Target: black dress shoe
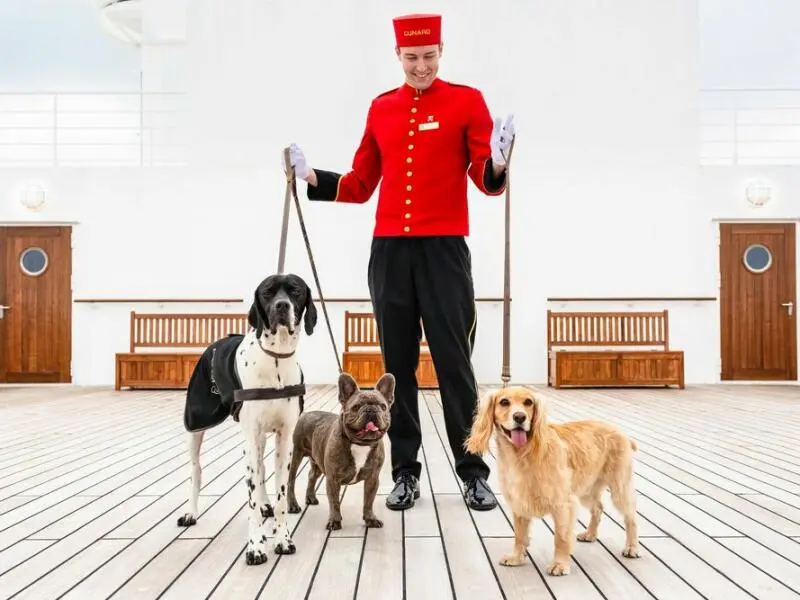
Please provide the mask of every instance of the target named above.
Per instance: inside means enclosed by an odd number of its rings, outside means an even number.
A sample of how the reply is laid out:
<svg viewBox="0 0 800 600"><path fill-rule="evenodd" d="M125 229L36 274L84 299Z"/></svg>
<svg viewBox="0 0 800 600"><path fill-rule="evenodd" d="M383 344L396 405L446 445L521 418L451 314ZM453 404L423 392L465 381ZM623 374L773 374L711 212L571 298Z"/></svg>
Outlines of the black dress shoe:
<svg viewBox="0 0 800 600"><path fill-rule="evenodd" d="M401 473L395 481L395 485L391 493L386 497L386 506L392 510L404 510L413 507L416 499L420 497L419 483L417 478L413 474Z"/></svg>
<svg viewBox="0 0 800 600"><path fill-rule="evenodd" d="M465 484L464 496L469 507L474 510L491 510L497 506L497 501L486 480L481 477L472 477Z"/></svg>

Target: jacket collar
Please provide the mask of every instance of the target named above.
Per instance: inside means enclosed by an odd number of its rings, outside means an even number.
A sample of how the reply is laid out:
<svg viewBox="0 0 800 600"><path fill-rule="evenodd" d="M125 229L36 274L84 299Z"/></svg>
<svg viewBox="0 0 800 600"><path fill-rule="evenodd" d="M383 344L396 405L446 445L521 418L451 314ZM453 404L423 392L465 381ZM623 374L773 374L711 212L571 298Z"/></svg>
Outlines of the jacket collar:
<svg viewBox="0 0 800 600"><path fill-rule="evenodd" d="M441 79L437 77L433 81L429 87L424 90L420 90L405 82L401 86L399 92L405 97L418 97L431 94L442 88L445 84Z"/></svg>

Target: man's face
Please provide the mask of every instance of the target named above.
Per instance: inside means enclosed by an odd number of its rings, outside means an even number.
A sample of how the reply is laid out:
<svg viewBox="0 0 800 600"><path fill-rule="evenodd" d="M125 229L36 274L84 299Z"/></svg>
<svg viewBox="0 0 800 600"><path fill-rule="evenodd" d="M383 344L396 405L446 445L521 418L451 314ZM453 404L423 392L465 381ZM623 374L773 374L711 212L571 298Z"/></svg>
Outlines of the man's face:
<svg viewBox="0 0 800 600"><path fill-rule="evenodd" d="M436 77L438 72L439 62L442 52L442 43L434 45L407 47L396 48L396 52L405 73L408 84L419 89L427 89Z"/></svg>

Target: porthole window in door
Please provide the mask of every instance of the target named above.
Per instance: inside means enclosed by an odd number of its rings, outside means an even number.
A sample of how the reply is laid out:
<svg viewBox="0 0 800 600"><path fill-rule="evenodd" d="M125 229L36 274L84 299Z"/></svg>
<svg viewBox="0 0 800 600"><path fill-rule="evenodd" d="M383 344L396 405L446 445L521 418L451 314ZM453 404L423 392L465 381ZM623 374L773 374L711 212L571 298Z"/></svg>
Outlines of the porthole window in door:
<svg viewBox="0 0 800 600"><path fill-rule="evenodd" d="M769 249L765 246L761 244L751 244L745 251L743 255L743 261L745 266L750 272L757 273L762 273L768 270L772 264L772 255Z"/></svg>
<svg viewBox="0 0 800 600"><path fill-rule="evenodd" d="M36 247L31 247L23 251L20 256L20 267L23 273L29 276L36 277L42 275L46 270L49 263L49 259L47 254L42 248Z"/></svg>

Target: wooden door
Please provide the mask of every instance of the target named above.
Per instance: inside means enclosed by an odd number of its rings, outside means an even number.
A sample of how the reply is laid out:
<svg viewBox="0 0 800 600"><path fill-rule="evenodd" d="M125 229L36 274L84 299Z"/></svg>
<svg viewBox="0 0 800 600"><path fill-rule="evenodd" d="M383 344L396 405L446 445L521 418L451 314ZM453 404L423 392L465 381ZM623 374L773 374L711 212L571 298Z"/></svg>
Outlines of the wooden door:
<svg viewBox="0 0 800 600"><path fill-rule="evenodd" d="M720 226L721 380L797 380L797 360L795 224L771 223L731 224Z"/></svg>
<svg viewBox="0 0 800 600"><path fill-rule="evenodd" d="M0 227L0 306L8 307L0 310L0 383L60 383L71 382L71 331L72 301L71 278L72 260L70 227Z"/></svg>

